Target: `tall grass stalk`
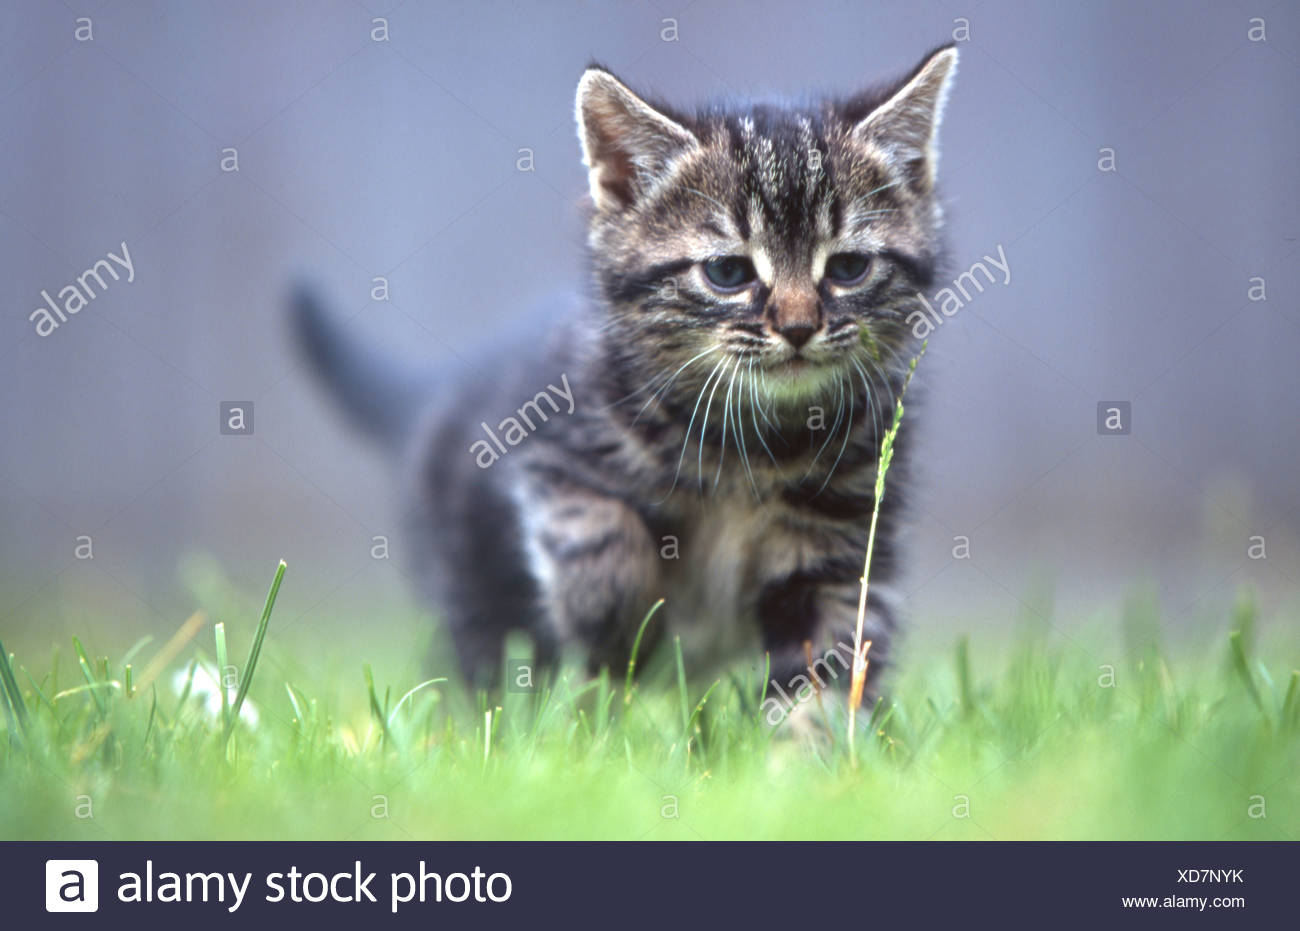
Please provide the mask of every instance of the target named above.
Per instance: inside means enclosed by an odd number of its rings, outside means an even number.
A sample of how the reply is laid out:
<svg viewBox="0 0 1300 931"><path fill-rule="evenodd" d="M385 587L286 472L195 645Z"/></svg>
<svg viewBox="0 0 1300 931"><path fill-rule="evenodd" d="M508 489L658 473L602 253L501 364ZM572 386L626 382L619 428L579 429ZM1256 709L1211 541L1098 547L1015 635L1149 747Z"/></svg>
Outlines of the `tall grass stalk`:
<svg viewBox="0 0 1300 931"><path fill-rule="evenodd" d="M872 560L881 502L885 492L886 476L893 458L894 444L904 416L903 400L918 363L925 353L928 343L923 343L920 352L910 362L907 375L896 399L892 423L882 439L875 483L873 508L862 576L854 637L854 658L850 689L847 737L851 758L856 760L853 751L855 741L856 713L862 699L868 668L867 654L871 645L871 641L862 642ZM864 330L864 342L871 348L871 344Z"/></svg>
<svg viewBox="0 0 1300 931"><path fill-rule="evenodd" d="M239 686L228 717L223 734L223 742L228 740L239 717L242 706L251 685L269 625L270 619L286 569L286 563L281 559L275 574L265 602L264 607L249 655L239 679ZM223 685L222 689L223 697L225 693Z"/></svg>

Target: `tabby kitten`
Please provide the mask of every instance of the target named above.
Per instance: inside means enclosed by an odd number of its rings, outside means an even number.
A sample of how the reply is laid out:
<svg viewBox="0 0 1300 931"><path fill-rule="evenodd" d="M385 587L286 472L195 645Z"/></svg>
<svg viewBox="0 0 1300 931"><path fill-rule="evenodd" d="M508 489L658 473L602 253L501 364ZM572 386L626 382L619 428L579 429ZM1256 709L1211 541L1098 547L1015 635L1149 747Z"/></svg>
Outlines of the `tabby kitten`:
<svg viewBox="0 0 1300 931"><path fill-rule="evenodd" d="M846 684L880 439L917 344L905 321L934 275L942 213L935 196L936 131L959 56L947 46L931 54L907 78L887 89L797 106L709 105L690 113L646 101L601 67L588 68L577 89L577 124L590 187L590 298L543 314L511 344L495 348L478 375L458 383L405 373L349 344L308 293L297 295L295 320L307 353L353 420L403 453L410 496L407 512L420 574L450 624L466 676L487 685L499 675L506 632L527 630L544 661L580 645L593 668L625 665L639 623L659 597L667 600L645 641L680 635L691 670L741 659L771 670L774 689L791 693L813 679ZM911 431L903 430L880 519L867 626L875 684L895 625L888 584L898 568L897 529Z"/></svg>

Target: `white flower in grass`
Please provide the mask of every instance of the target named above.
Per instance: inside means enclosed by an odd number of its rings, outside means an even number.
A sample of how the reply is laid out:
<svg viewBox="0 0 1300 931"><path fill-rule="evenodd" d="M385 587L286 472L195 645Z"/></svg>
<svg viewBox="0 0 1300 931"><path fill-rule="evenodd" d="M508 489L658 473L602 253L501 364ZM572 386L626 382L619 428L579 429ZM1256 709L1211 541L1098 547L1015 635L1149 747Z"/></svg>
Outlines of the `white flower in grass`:
<svg viewBox="0 0 1300 931"><path fill-rule="evenodd" d="M219 680L215 669L199 662L195 670L190 691L190 698L198 698L207 714L215 721L221 721L222 703ZM246 697L240 709L240 718L249 728L256 728L261 718L252 700ZM172 679L173 688L178 695L184 692L189 672L188 667L176 671ZM238 691L237 685L228 685L227 690L227 702L232 708Z"/></svg>

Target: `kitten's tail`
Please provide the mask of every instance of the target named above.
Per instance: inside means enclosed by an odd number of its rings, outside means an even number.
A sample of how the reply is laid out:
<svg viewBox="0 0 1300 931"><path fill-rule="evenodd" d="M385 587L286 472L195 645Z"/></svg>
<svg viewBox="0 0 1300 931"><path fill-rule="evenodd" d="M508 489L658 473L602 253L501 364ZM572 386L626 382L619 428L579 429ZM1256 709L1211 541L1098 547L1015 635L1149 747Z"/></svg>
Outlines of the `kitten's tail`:
<svg viewBox="0 0 1300 931"><path fill-rule="evenodd" d="M295 342L317 377L354 427L384 446L397 449L410 434L417 418L434 396L434 374L387 358L351 337L338 319L324 308L315 291L300 282L293 290L291 300L291 325Z"/></svg>

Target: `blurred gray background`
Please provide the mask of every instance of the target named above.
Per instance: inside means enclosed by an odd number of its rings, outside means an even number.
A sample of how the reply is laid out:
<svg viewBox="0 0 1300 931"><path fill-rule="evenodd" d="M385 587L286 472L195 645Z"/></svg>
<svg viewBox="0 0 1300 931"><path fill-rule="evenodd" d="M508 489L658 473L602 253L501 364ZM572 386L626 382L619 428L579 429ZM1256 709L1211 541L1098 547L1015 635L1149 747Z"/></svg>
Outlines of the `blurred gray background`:
<svg viewBox="0 0 1300 931"><path fill-rule="evenodd" d="M1293 2L775 2L397 3L318 0L296 3L5 2L0 26L0 259L5 299L0 328L0 632L39 646L72 632L167 632L198 605L251 622L278 557L291 564L276 622L307 637L364 644L390 616L421 616L404 577L397 507L384 461L349 434L297 368L284 331L282 297L296 274L317 280L360 338L455 371L529 303L580 281L584 177L572 123L574 85L590 58L607 64L634 86L683 103L705 95L852 89L909 70L930 47L958 37L963 59L942 132L941 180L950 205L951 252L956 270L1004 247L1013 280L988 286L935 334L921 374L930 395L919 430L923 456L907 592L917 630L945 636L1051 610L1062 635L1093 618L1112 618L1135 589L1160 600L1171 628L1218 629L1238 587L1253 586L1272 619L1294 611L1300 586L1300 303L1297 299L1298 5ZM43 301L125 240L136 269L45 339L27 318ZM254 401L253 437L218 435L220 401ZM1130 401L1132 434L1098 436L1097 404ZM372 559L372 539L390 536L391 559ZM378 276L388 280L389 301L370 300ZM92 537L93 560L75 556L81 534ZM1249 300L1254 277L1263 278L1266 301ZM222 171L224 150L235 149L238 171ZM531 150L533 171L519 171L520 149Z"/></svg>

